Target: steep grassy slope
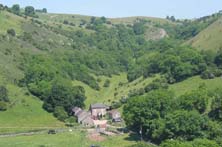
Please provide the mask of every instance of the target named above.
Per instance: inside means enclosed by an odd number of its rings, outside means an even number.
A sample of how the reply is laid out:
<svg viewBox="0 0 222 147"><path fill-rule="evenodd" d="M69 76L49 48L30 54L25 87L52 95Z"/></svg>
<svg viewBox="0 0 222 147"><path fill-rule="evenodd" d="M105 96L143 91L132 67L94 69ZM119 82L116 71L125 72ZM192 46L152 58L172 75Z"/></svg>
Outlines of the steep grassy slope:
<svg viewBox="0 0 222 147"><path fill-rule="evenodd" d="M50 13L46 14L42 13L38 13L40 19L46 21L50 21L59 23L63 23L65 21L63 20L68 20L70 22L74 23L76 26L80 24L84 21L89 23L92 16L79 15L73 14L56 14ZM172 22L168 20L160 18L150 17L143 17L139 16L137 17L132 17L114 18L107 18L107 20L112 22L114 24L132 24L140 19L146 20L147 21L151 23L158 23L162 24L169 23L171 24Z"/></svg>
<svg viewBox="0 0 222 147"><path fill-rule="evenodd" d="M88 108L90 104L100 102L102 102L107 104L111 104L112 101L117 101L121 99L123 97L127 97L130 92L131 91L138 90L145 87L155 79L159 77L158 75L154 77L143 79L142 77L132 82L127 82L126 75L125 73L121 73L123 74L111 76L113 77L111 78L103 76L97 78L101 79L100 85L101 89L97 91L91 88L87 85L79 81L73 81L74 86L82 86L86 90L86 94L87 98L85 102L86 104L86 108ZM207 89L210 90L214 90L218 88L222 87L222 78L218 78L205 80L201 79L199 76L195 76L186 80L169 86L169 90L171 90L175 92L176 96L179 96L186 93L187 92L198 89L199 86L203 84L206 85ZM103 87L103 85L106 79L109 79L111 82L109 88Z"/></svg>
<svg viewBox="0 0 222 147"><path fill-rule="evenodd" d="M17 86L19 80L24 77L24 65L23 63L25 58L32 55L36 55L45 54L46 51L39 49L40 45L44 43L46 44L45 40L40 39L46 37L52 41L56 40L60 44L61 40L67 40L65 37L57 36L52 32L44 28L37 27L36 24L32 24L30 20L22 18L5 11L1 11L0 16L0 27L1 25L0 34L0 85L6 85L8 90L10 102L7 111L0 112L0 133L32 130L41 129L47 127L62 127L65 125L59 121L53 116L47 112L42 108L42 103L39 99L28 94L27 90L22 89ZM24 31L29 33L33 33L33 41L28 41L22 38ZM9 35L6 35L7 29L15 29L17 37L13 37ZM68 46L63 44L57 46L60 50L62 46ZM37 34L32 32L39 32Z"/></svg>
<svg viewBox="0 0 222 147"><path fill-rule="evenodd" d="M0 75L2 75L4 77L5 81L13 83L17 81L23 77L24 75L23 71L22 70L23 68L21 63L23 62L23 58L27 55L36 55L44 53L32 45L17 38L12 37L8 36L2 36L0 35L0 59Z"/></svg>
<svg viewBox="0 0 222 147"><path fill-rule="evenodd" d="M111 20L111 22L118 24L131 24L136 21L140 19L142 19L148 21L148 22L158 24L156 23L163 24L168 23L172 24L172 22L166 19L151 17L146 17L138 16L136 17L129 17L123 18L125 17L121 18L113 18L109 19Z"/></svg>
<svg viewBox="0 0 222 147"><path fill-rule="evenodd" d="M204 84L205 86L206 84L207 89L210 90L214 90L218 88L221 88L222 86L222 79L221 77L219 78L204 80L199 77L200 76L196 76L191 78L190 78L182 82L171 85L169 89L173 91L174 91L177 96L184 94L187 92L198 89L199 86Z"/></svg>
<svg viewBox="0 0 222 147"><path fill-rule="evenodd" d="M201 32L196 36L187 42L190 44L194 47L200 50L209 50L216 51L222 48L222 18L219 19L204 30Z"/></svg>
<svg viewBox="0 0 222 147"><path fill-rule="evenodd" d="M0 16L0 24L1 28L0 30L0 34L6 34L7 29L15 28L14 29L16 30L17 34L21 34L22 31L21 26L21 25L24 21L24 19L20 18L22 17L17 16L5 11L1 11Z"/></svg>
<svg viewBox="0 0 222 147"><path fill-rule="evenodd" d="M165 24L172 25L174 24L170 21L165 19L150 17L138 17L140 16L136 17L116 18L107 18L108 23L107 24L108 27L112 27L112 25L123 24L128 25L132 25L140 20L142 20L146 21L146 32L144 38L145 36L146 40L157 40L166 37L167 35L166 31L164 29L156 27L155 25L163 25ZM42 21L52 25L59 25L64 27L65 29L70 30L70 29L77 30L81 28L85 28L87 24L89 24L91 20L92 17L90 16L79 15L63 14L50 14L39 13L40 19ZM68 25L64 25L65 20L66 21L70 24ZM86 29L82 29L83 32L83 30L89 32L92 31L87 29Z"/></svg>
<svg viewBox="0 0 222 147"><path fill-rule="evenodd" d="M7 88L9 91L9 97L11 102L10 102L8 110L4 112L0 112L0 134L2 133L9 132L13 132L31 130L36 130L48 128L63 127L64 127L64 125L50 114L44 110L43 110L42 106L42 102L39 99L28 94L27 90L21 89L14 85L8 85Z"/></svg>
<svg viewBox="0 0 222 147"><path fill-rule="evenodd" d="M66 20L69 22L75 24L72 26L77 26L81 24L83 20L84 21L89 22L91 17L91 16L78 15L72 14L58 14L48 13L46 14L42 13L38 13L38 15L41 21L42 20L46 22L50 21L51 22L63 24L65 19Z"/></svg>
<svg viewBox="0 0 222 147"><path fill-rule="evenodd" d="M134 90L138 90L141 88L142 88L147 85L155 79L157 78L155 77L144 79L142 77L132 82L128 82L126 73L122 73L119 75L113 75L111 78L109 77L102 76L96 77L101 80L99 83L99 84L101 88L99 91L97 91L91 88L87 85L79 81L73 81L73 84L76 86L82 86L86 90L86 94L87 98L85 102L86 106L86 108L88 108L90 104L95 103L102 102L110 105L112 103L111 102L120 100L123 97L128 97L129 92ZM103 86L106 79L110 80L110 85L109 87L105 87Z"/></svg>

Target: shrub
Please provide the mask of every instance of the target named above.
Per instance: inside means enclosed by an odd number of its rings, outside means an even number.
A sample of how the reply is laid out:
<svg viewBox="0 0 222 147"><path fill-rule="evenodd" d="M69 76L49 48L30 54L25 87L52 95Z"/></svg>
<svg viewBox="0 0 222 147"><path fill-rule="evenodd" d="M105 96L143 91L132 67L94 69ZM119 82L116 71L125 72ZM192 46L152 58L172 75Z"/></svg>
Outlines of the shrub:
<svg viewBox="0 0 222 147"><path fill-rule="evenodd" d="M67 112L65 111L63 107L60 106L56 107L55 106L54 114L56 118L57 116L58 120L63 121L67 118L68 118Z"/></svg>
<svg viewBox="0 0 222 147"><path fill-rule="evenodd" d="M122 102L113 101L111 105L111 108L114 109L120 108L122 104L120 103Z"/></svg>
<svg viewBox="0 0 222 147"><path fill-rule="evenodd" d="M9 35L14 36L16 35L16 33L14 29L8 29L7 32Z"/></svg>
<svg viewBox="0 0 222 147"><path fill-rule="evenodd" d="M7 104L4 102L0 101L0 111L6 111L7 109Z"/></svg>
<svg viewBox="0 0 222 147"><path fill-rule="evenodd" d="M9 102L8 96L8 92L5 86L0 86L0 101L7 102Z"/></svg>
<svg viewBox="0 0 222 147"><path fill-rule="evenodd" d="M141 142L134 145L128 147L158 147L156 145L150 144L143 142Z"/></svg>
<svg viewBox="0 0 222 147"><path fill-rule="evenodd" d="M64 20L63 24L68 25L70 23L66 20Z"/></svg>
<svg viewBox="0 0 222 147"><path fill-rule="evenodd" d="M151 83L146 86L145 89L146 92L149 92L153 90L162 89L168 89L168 84L166 79L157 79L155 80Z"/></svg>
<svg viewBox="0 0 222 147"><path fill-rule="evenodd" d="M103 87L109 87L110 85L110 80L107 79L104 84Z"/></svg>

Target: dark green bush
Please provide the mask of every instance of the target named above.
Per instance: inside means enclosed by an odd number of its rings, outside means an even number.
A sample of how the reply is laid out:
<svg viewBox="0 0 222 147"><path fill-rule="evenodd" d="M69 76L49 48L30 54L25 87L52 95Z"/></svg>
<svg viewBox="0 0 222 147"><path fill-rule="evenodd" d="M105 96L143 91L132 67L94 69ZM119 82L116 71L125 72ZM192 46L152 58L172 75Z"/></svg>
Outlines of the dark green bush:
<svg viewBox="0 0 222 147"><path fill-rule="evenodd" d="M14 36L16 35L16 33L14 29L8 29L7 32L9 35Z"/></svg>

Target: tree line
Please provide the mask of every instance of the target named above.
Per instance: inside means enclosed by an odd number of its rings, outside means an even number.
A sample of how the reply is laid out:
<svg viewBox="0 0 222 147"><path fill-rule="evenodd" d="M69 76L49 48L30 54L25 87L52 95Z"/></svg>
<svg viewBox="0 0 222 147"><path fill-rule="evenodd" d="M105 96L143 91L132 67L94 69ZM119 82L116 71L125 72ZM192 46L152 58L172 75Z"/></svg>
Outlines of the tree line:
<svg viewBox="0 0 222 147"><path fill-rule="evenodd" d="M125 105L123 111L124 119L128 127L142 136L144 140L153 142L157 144L161 144L160 146L168 147L180 145L181 143L181 147L187 145L191 146L196 143L197 139L205 139L206 144L211 144L217 146L221 145L221 137L222 133L221 126L222 93L221 89L217 89L213 91L208 91L204 85L200 85L199 89L190 92L178 97L176 97L172 91L165 90L161 89L152 91L142 96L136 96L129 99Z"/></svg>

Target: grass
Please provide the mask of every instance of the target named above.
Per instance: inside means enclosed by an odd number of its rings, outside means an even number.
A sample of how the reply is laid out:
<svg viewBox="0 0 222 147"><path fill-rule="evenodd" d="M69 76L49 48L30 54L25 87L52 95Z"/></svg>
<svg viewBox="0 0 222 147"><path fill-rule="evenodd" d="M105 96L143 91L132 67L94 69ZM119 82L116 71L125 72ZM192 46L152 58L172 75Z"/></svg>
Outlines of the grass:
<svg viewBox="0 0 222 147"><path fill-rule="evenodd" d="M41 54L44 52L37 49L31 44L27 42L24 42L18 38L12 38L8 37L0 38L1 49L0 52L0 84L8 84L9 96L11 102L8 110L4 112L0 112L0 133L17 132L36 130L46 128L64 127L64 124L59 121L50 114L42 109L42 102L37 98L27 94L26 90L9 83L13 83L14 79L20 79L24 76L23 71L18 68L22 58L22 54ZM10 146L16 147L37 146L64 146L87 147L93 144L110 147L124 147L135 143L131 137L126 134L122 136L108 137L103 141L98 143L98 142L89 141L86 136L86 133L78 131L70 133L64 133L53 135L42 134L44 135L25 136L4 138L0 138L0 145L5 147ZM126 73L122 73L119 75L113 75L112 77L100 76L95 78L102 80L99 84L101 88L100 91L96 91L87 85L79 81L73 81L73 85L78 85L83 86L86 91L87 100L85 101L87 109L90 104L99 102L109 104L113 101L117 101L122 97L127 96L130 91L136 90L144 87L159 76L143 79L142 77L132 82L128 83ZM15 29L18 36L22 33L22 30L30 31L30 33L37 32L33 34L33 43L39 45L43 44L50 49L62 51L70 48L70 40L66 37L60 34L57 34L44 27L41 28L31 24L26 20L22 18L4 11L0 12L0 34L6 34L7 29ZM222 29L222 19L221 19L214 23L190 41L193 46L200 49L211 50L216 50L222 47L221 33ZM64 30L73 31L80 29L87 30L83 28L79 28L78 26L83 19L89 22L90 18L89 16L74 15L58 14L39 14L40 16L39 20L50 26L58 28L60 24ZM211 90L222 87L222 78L217 78L209 80L202 80L200 77L196 76L170 86L170 90L174 90L177 96L198 88L200 84L205 83L207 88ZM160 31L151 25L161 23L171 23L164 19L143 17L132 17L128 18L109 19L115 24L122 23L131 24L139 18L143 18L152 21L147 24L150 30L146 32L145 36L149 40L149 38ZM76 24L76 26L72 26L64 25L62 21L67 20ZM103 87L104 83L108 78L111 82L109 87ZM8 82L10 78L13 82Z"/></svg>
<svg viewBox="0 0 222 147"><path fill-rule="evenodd" d="M90 141L86 136L88 135L84 132L76 131L73 132L56 134L57 135L50 135L46 134L29 136L10 137L6 138L0 138L0 146L9 147L62 147L60 146L67 147L88 147L91 145L99 145L102 147L127 147L136 143L135 141L131 141L131 136L128 135L130 134L126 134L119 136L109 137L105 137L105 140L100 142Z"/></svg>
<svg viewBox="0 0 222 147"><path fill-rule="evenodd" d="M170 20L159 18L151 17L135 16L133 17L128 17L118 18L114 18L110 19L112 23L117 24L132 24L139 19L141 19L149 21L156 24L160 24L171 23L173 22L168 21Z"/></svg>
<svg viewBox="0 0 222 147"><path fill-rule="evenodd" d="M40 19L38 20L42 21L47 22L47 24L54 27L57 26L62 26L62 27L64 30L73 31L79 30L90 33L93 33L93 31L91 30L80 28L79 26L82 22L83 21L90 23L91 16L78 15L74 14L56 14L48 13L46 14L42 13L38 13ZM147 27L146 31L144 35L145 39L148 40L157 40L167 36L166 32L162 29L153 26L156 24L158 24L173 23L165 19L160 18L148 17L126 17L124 18L107 18L107 20L112 22L114 24L132 24L138 20L139 19L143 19L148 21L146 25ZM65 25L63 24L64 20L68 21L70 23L74 24L74 26L69 25ZM112 25L109 25L107 24L108 27L112 27Z"/></svg>
<svg viewBox="0 0 222 147"><path fill-rule="evenodd" d="M66 20L70 23L72 23L76 25L77 27L82 21L83 20L87 22L89 22L91 17L91 16L78 15L74 14L61 14L49 13L43 14L45 13L38 13L39 17L41 20L55 22L63 24L64 20Z"/></svg>
<svg viewBox="0 0 222 147"><path fill-rule="evenodd" d="M205 84L207 88L207 89L212 90L219 88L221 88L222 86L222 78L217 78L204 80L199 77L200 76L196 76L191 78L190 78L182 82L171 85L169 89L173 91L174 91L177 96L185 94L185 93L190 91L195 90L202 84Z"/></svg>
<svg viewBox="0 0 222 147"><path fill-rule="evenodd" d="M152 82L155 77L144 79L142 77L130 83L127 82L127 75L126 73L122 73L119 75L113 75L111 78L109 77L104 76L96 77L102 81L98 83L101 89L98 92L87 85L79 81L73 81L73 85L77 86L81 86L85 88L87 98L85 102L86 106L86 108L88 108L90 104L95 103L99 103L97 102L109 104L113 101L116 101L125 96L127 96L131 89L132 90L139 89L144 87L145 86L149 83ZM110 86L108 87L103 87L105 80L108 80L106 79L110 80ZM122 83L123 85L121 86L118 84Z"/></svg>
<svg viewBox="0 0 222 147"><path fill-rule="evenodd" d="M63 20L67 20L71 23L75 23L73 24L79 25L83 20L87 22L90 22L91 16L82 15L74 14L58 14L48 13L46 14L42 13L38 13L40 19L47 21L49 20L53 22L57 22L62 23L65 21ZM168 20L160 18L150 17L134 16L136 17L132 17L114 18L106 18L110 21L115 24L131 24L138 20L138 19L142 19L155 23L163 24L166 23L173 23Z"/></svg>
<svg viewBox="0 0 222 147"><path fill-rule="evenodd" d="M64 124L59 121L49 113L43 110L42 106L42 102L39 99L32 96L29 96L25 94L25 90L24 90L13 85L8 85L7 88L9 91L10 104L8 110L4 112L0 112L0 133L13 132L41 129L41 128L50 127L64 127Z"/></svg>
<svg viewBox="0 0 222 147"><path fill-rule="evenodd" d="M221 18L212 24L189 41L187 42L190 44L194 47L200 50L209 50L216 51L222 48L222 18Z"/></svg>
<svg viewBox="0 0 222 147"><path fill-rule="evenodd" d="M6 34L6 31L9 29L14 29L18 35L22 32L21 27L21 25L23 22L24 21L23 18L17 16L5 11L1 11L0 14L0 24L1 28L0 30L0 34Z"/></svg>

